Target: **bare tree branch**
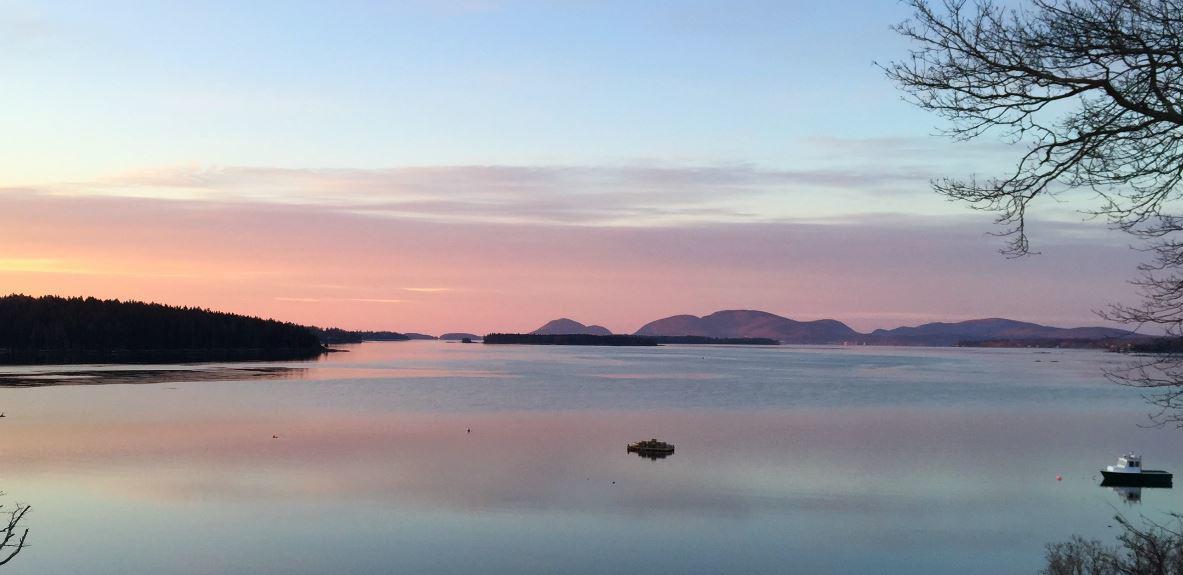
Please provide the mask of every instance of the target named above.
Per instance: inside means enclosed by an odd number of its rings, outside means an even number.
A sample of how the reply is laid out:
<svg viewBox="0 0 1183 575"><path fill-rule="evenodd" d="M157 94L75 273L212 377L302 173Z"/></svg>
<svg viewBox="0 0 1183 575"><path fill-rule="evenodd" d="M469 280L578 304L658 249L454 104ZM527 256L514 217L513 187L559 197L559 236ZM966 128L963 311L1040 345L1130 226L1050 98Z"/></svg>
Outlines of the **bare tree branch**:
<svg viewBox="0 0 1183 575"><path fill-rule="evenodd" d="M1025 222L1029 205L1037 197L1054 195L1057 186L1095 190L1105 200L1098 212L1123 229L1132 229L1161 215L1162 207L1179 198L1179 184L1183 169L1183 0L1032 0L1023 9L1006 9L989 0L908 0L915 14L894 29L915 44L907 59L884 66L885 73L903 89L908 100L951 121L948 133L956 139L972 139L991 131L1028 148L1010 175L986 179L940 180L933 185L940 194L995 213L1010 239L1005 252L1020 255L1030 251Z"/></svg>

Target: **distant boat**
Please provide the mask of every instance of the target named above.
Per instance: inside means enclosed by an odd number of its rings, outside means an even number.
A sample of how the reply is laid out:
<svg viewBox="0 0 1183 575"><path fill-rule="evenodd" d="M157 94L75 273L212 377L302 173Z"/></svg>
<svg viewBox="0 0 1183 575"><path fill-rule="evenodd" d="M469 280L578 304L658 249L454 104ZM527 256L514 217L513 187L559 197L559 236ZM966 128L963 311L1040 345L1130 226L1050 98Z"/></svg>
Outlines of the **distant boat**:
<svg viewBox="0 0 1183 575"><path fill-rule="evenodd" d="M1137 486L1160 487L1171 487L1173 476L1170 472L1159 470L1147 470L1142 468L1142 457L1131 452L1119 457L1117 465L1112 465L1101 471L1103 478L1102 486Z"/></svg>

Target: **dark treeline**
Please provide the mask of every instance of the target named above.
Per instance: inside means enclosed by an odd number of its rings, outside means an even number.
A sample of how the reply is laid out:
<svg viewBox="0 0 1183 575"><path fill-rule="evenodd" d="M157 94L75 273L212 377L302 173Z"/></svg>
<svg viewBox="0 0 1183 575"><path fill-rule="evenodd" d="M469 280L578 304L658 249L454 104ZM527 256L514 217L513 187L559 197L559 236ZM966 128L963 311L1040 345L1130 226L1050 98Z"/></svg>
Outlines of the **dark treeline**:
<svg viewBox="0 0 1183 575"><path fill-rule="evenodd" d="M1113 351L1158 351L1165 352L1170 350L1157 348L1160 347L1159 338L1145 338L1110 338L1094 339L1072 338L1020 338L958 341L956 347L1009 348L1052 348L1075 349L1103 349Z"/></svg>
<svg viewBox="0 0 1183 575"><path fill-rule="evenodd" d="M655 346L659 344L654 337L626 335L553 334L511 334L495 333L484 336L483 340L485 344L518 344L541 345L571 345L594 346Z"/></svg>
<svg viewBox="0 0 1183 575"><path fill-rule="evenodd" d="M733 338L721 338L701 336L687 336L647 336L654 339L660 344L684 344L707 345L779 345L779 341L774 339L768 338L741 337Z"/></svg>
<svg viewBox="0 0 1183 575"><path fill-rule="evenodd" d="M1183 355L1183 338L1175 337L1159 337L1135 343L1127 347L1126 351L1141 353L1155 353Z"/></svg>
<svg viewBox="0 0 1183 575"><path fill-rule="evenodd" d="M144 360L272 359L315 357L325 350L318 338L309 328L296 324L188 307L179 307L133 301L103 300L94 298L11 295L0 297L0 361L53 361L63 359L140 361Z"/></svg>
<svg viewBox="0 0 1183 575"><path fill-rule="evenodd" d="M326 328L312 327L311 329L323 344L339 344L360 343L368 341L409 341L411 337L402 333L386 331L355 331L336 328Z"/></svg>

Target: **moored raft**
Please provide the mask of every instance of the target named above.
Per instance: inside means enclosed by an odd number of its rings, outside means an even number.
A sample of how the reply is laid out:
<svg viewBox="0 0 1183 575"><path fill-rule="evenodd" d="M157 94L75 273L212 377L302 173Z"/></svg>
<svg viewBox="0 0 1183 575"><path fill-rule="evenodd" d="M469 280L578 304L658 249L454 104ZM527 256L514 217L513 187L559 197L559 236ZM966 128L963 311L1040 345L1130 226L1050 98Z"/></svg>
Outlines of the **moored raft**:
<svg viewBox="0 0 1183 575"><path fill-rule="evenodd" d="M660 441L654 438L633 443L627 445L627 452L648 453L657 453L668 454L673 453L675 448L673 444Z"/></svg>

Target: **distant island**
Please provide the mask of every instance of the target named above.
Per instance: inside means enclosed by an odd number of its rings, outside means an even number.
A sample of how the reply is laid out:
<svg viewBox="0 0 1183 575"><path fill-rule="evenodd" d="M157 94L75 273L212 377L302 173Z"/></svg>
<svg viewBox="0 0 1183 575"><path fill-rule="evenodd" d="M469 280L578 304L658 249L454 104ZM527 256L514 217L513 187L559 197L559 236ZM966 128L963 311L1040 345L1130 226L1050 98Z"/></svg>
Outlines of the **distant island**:
<svg viewBox="0 0 1183 575"><path fill-rule="evenodd" d="M706 345L780 345L779 341L769 338L745 337L727 337L723 338L715 337L685 335L683 336L646 336L655 340L660 344Z"/></svg>
<svg viewBox="0 0 1183 575"><path fill-rule="evenodd" d="M423 334L313 327L203 309L130 301L75 297L9 295L0 297L0 363L13 364L104 362L109 363L138 363L315 359L330 350L327 345L436 338ZM456 331L439 337L448 341L480 341L492 344L644 346L667 344L702 345L758 345L801 344L915 346L1090 348L1153 353L1179 353L1183 346L1178 340L1136 334L1130 331L1106 327L1059 328L1001 318L978 319L952 323L940 322L861 333L834 319L800 321L757 310L724 310L704 316L678 315L649 322L632 334L615 334L601 325L587 325L568 318L554 319L530 333L495 333L484 336Z"/></svg>
<svg viewBox="0 0 1183 575"><path fill-rule="evenodd" d="M65 363L150 363L169 362L315 359L328 350L310 328L296 324L189 307L179 307L150 303L75 297L9 295L0 298L0 363L12 364Z"/></svg>
<svg viewBox="0 0 1183 575"><path fill-rule="evenodd" d="M664 344L721 345L779 345L778 341L767 338L715 338L699 336L645 336L614 334L542 334L534 332L526 334L499 333L486 335L483 343L492 344L566 345L607 346L650 346Z"/></svg>
<svg viewBox="0 0 1183 575"><path fill-rule="evenodd" d="M323 344L346 344L361 343L369 341L407 341L412 339L409 335L390 331L355 331L336 328L327 328L311 327L310 329L319 339Z"/></svg>
<svg viewBox="0 0 1183 575"><path fill-rule="evenodd" d="M540 335L569 335L573 334L596 335L612 335L612 332L603 326L595 325L585 325L579 322L566 318L560 318L549 322L537 329L531 332L531 334Z"/></svg>
<svg viewBox="0 0 1183 575"><path fill-rule="evenodd" d="M940 322L861 333L834 319L799 321L759 310L723 310L701 317L690 315L674 315L645 324L632 335L657 338L660 343L764 345L780 343L795 344L966 347L1062 347L1116 349L1125 350L1151 345L1157 338L1138 335L1126 330L1104 327L1060 328L1001 318L978 319L952 323ZM611 332L600 326L589 326L567 318L561 318L550 322L531 333L538 335L583 334L604 335Z"/></svg>
<svg viewBox="0 0 1183 575"><path fill-rule="evenodd" d="M618 341L616 340L592 340L573 338L563 340L577 343L554 343L558 340L547 337L525 337L529 336L571 336L575 335L612 336L612 332L603 326L595 325L586 325L568 318L560 318L549 322L528 334L511 334L517 339L512 343L519 343L549 345L601 345L594 343L585 343L589 341ZM657 344L720 345L779 345L778 341L772 338L756 337L712 337L697 335L652 335L639 333L633 335L654 340ZM602 345L622 345L614 343L605 343ZM646 342L635 345L650 345Z"/></svg>
<svg viewBox="0 0 1183 575"><path fill-rule="evenodd" d="M812 343L838 343L855 341L862 335L841 322L829 319L801 322L766 312L751 310L725 310L702 317L690 315L678 315L656 320L645 325L636 331L636 335L657 336L699 336L721 338L736 338L751 337L766 338L789 344Z"/></svg>
<svg viewBox="0 0 1183 575"><path fill-rule="evenodd" d="M957 347L1002 348L1049 348L1072 349L1105 349L1124 352L1179 353L1178 345L1163 345L1162 338L1140 337L1126 338L1078 339L1021 339L975 340L958 342ZM1176 348L1172 352L1169 348Z"/></svg>
<svg viewBox="0 0 1183 575"><path fill-rule="evenodd" d="M576 346L655 346L659 343L655 338L639 336L626 335L562 334L537 334L494 333L485 335L483 339L485 344L571 345Z"/></svg>
<svg viewBox="0 0 1183 575"><path fill-rule="evenodd" d="M453 341L461 341L465 339L474 340L478 340L482 339L482 336L475 334L463 332L452 332L443 334L439 338L440 340Z"/></svg>
<svg viewBox="0 0 1183 575"><path fill-rule="evenodd" d="M439 339L431 335L412 332L408 332L403 334L410 340L434 340Z"/></svg>

